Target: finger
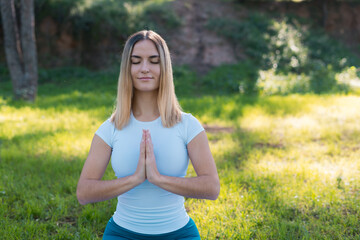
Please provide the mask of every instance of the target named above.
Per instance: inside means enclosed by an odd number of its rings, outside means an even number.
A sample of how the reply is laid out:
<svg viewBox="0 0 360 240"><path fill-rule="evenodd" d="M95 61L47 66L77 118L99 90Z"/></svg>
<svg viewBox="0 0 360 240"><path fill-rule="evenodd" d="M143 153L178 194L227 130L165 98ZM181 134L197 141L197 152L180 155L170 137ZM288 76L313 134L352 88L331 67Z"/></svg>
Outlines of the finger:
<svg viewBox="0 0 360 240"><path fill-rule="evenodd" d="M150 145L151 145L148 138L146 140L145 148L147 156L150 156L151 152Z"/></svg>
<svg viewBox="0 0 360 240"><path fill-rule="evenodd" d="M151 156L152 154L152 147L151 138L149 132L149 130L146 130L146 152L147 156Z"/></svg>
<svg viewBox="0 0 360 240"><path fill-rule="evenodd" d="M153 151L153 145L151 135L149 129L147 133L148 144L146 145L149 145L149 148L152 153Z"/></svg>
<svg viewBox="0 0 360 240"><path fill-rule="evenodd" d="M146 145L145 140L146 136L144 131L143 129L142 140L141 138L140 149L140 156L145 158Z"/></svg>
<svg viewBox="0 0 360 240"><path fill-rule="evenodd" d="M144 143L145 144L146 137L146 133L145 130L143 130L142 139L141 138L141 143Z"/></svg>

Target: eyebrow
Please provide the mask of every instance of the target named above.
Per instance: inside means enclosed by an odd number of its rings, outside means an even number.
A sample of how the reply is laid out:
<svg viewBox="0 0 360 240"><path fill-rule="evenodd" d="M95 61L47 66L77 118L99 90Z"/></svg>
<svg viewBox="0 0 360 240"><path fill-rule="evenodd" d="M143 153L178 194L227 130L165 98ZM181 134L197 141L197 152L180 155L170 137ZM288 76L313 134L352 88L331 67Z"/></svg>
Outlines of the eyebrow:
<svg viewBox="0 0 360 240"><path fill-rule="evenodd" d="M135 55L131 55L131 57L137 58L141 59L142 57ZM160 56L158 55L153 55L148 58L156 58Z"/></svg>

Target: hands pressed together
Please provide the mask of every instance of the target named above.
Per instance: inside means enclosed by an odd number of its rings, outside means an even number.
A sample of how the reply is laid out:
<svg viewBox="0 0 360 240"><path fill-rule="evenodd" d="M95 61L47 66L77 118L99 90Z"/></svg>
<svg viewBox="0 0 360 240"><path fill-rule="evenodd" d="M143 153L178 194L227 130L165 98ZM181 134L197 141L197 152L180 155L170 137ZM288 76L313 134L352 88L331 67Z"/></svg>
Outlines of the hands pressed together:
<svg viewBox="0 0 360 240"><path fill-rule="evenodd" d="M141 183L147 179L150 183L156 184L157 181L161 176L157 169L151 137L149 130L143 130L142 139L141 138L140 149L140 153L138 165L134 175L137 176L137 177L140 182Z"/></svg>
<svg viewBox="0 0 360 240"><path fill-rule="evenodd" d="M132 189L147 180L153 184L169 192L186 197L215 200L219 196L220 186L216 166L211 154L205 132L201 133L192 140L187 146L188 152L197 176L195 177L173 177L160 174L157 167L152 140L149 130L143 130L142 138L140 144L140 151L138 164L135 173L130 176L120 178L112 180L101 180L111 156L111 149L99 136L94 136L92 146L88 157L85 163L78 183L77 192L77 196L81 204L103 201L116 197Z"/></svg>

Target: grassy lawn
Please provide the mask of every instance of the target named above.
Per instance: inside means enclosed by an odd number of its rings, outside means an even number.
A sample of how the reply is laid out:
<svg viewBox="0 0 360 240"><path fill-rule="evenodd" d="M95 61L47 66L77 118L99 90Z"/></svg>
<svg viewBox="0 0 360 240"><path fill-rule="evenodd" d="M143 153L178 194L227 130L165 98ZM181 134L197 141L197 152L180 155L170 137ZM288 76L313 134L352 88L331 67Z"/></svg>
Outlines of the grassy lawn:
<svg viewBox="0 0 360 240"><path fill-rule="evenodd" d="M300 95L257 97L246 97L238 95L190 97L178 96L184 111L193 113L207 128L212 151L216 161L221 181L221 192L217 201L186 199L186 207L198 226L203 239L360 239L360 123L360 97L354 94L346 95ZM40 85L38 101L34 104L14 102L9 99L10 82L0 82L0 239L101 239L104 229L116 206L116 199L105 202L80 206L75 195L77 180L88 152L93 134L100 125L112 113L116 90L116 77L98 74L69 74ZM114 175L110 166L103 178L112 179ZM194 175L194 170L190 167L187 175Z"/></svg>

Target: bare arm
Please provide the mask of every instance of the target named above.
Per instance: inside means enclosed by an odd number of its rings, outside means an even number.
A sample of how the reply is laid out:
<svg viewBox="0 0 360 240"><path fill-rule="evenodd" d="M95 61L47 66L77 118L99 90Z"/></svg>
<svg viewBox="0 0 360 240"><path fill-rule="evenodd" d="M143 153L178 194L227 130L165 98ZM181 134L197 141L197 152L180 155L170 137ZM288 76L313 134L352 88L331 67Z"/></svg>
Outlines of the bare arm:
<svg viewBox="0 0 360 240"><path fill-rule="evenodd" d="M106 144L99 136L95 135L92 141L91 147L87 158L83 167L77 187L77 197L80 204L85 204L103 201L116 197L128 191L138 185L142 183L145 179L145 142L144 134L140 147L140 154L139 163L135 174L125 177L112 180L101 180L103 176L110 159L111 153L111 147Z"/></svg>
<svg viewBox="0 0 360 240"><path fill-rule="evenodd" d="M147 179L154 184L164 189L173 193L187 197L196 198L216 200L220 190L220 185L217 171L215 163L210 150L207 138L206 133L203 131L194 138L187 146L189 155L190 158L197 176L189 178L173 177L162 175L157 171L155 159L153 152L153 148L150 135L148 132L146 136L146 171Z"/></svg>

